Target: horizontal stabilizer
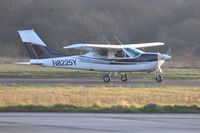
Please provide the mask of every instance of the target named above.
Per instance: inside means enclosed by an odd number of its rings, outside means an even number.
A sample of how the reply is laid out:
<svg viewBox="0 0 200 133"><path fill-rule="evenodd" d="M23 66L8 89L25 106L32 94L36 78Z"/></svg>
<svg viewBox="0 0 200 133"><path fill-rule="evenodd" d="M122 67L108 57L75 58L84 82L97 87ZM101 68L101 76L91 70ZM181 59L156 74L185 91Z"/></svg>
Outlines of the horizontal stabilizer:
<svg viewBox="0 0 200 133"><path fill-rule="evenodd" d="M27 65L31 65L31 63L29 62L17 62L14 64L18 64Z"/></svg>
<svg viewBox="0 0 200 133"><path fill-rule="evenodd" d="M14 64L27 65L42 65L42 63L29 62L17 62Z"/></svg>

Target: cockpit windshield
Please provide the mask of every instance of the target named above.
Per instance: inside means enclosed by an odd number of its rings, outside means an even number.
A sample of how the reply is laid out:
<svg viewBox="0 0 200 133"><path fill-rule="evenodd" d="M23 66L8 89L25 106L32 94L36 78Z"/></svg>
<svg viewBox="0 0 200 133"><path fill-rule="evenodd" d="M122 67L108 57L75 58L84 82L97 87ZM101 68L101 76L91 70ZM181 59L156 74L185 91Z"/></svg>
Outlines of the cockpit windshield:
<svg viewBox="0 0 200 133"><path fill-rule="evenodd" d="M142 51L137 49L129 48L125 48L125 49L128 53L130 56L135 57L141 54L142 53L144 52Z"/></svg>

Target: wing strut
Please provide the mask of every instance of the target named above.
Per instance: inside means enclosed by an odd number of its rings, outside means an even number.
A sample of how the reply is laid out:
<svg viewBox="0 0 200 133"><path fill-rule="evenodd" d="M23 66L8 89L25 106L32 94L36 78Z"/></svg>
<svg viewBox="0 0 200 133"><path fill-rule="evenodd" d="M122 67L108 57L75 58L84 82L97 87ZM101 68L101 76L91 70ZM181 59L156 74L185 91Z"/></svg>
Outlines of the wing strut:
<svg viewBox="0 0 200 133"><path fill-rule="evenodd" d="M123 45L123 43L118 39L119 38L115 36L115 38L117 41L117 43L118 41L120 45Z"/></svg>

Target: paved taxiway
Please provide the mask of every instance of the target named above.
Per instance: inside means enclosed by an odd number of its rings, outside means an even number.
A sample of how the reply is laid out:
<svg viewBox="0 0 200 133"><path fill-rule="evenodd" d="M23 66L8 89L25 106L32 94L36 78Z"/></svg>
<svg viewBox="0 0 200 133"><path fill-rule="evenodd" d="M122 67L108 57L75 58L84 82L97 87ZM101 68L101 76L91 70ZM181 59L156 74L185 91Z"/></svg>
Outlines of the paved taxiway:
<svg viewBox="0 0 200 133"><path fill-rule="evenodd" d="M37 133L35 132L42 133L200 133L200 115L188 114L128 114L98 114L76 113L0 113L0 133Z"/></svg>
<svg viewBox="0 0 200 133"><path fill-rule="evenodd" d="M200 81L186 80L163 80L163 82L161 83L157 83L154 79L150 80L138 79L129 79L129 81L127 82L123 82L119 79L116 78L112 79L112 81L108 83L102 82L104 81L100 78L92 78L82 77L72 78L68 77L70 78L60 79L42 79L18 78L20 79L14 78L0 78L0 83L5 84L64 84L74 86L198 86L199 88L200 84Z"/></svg>

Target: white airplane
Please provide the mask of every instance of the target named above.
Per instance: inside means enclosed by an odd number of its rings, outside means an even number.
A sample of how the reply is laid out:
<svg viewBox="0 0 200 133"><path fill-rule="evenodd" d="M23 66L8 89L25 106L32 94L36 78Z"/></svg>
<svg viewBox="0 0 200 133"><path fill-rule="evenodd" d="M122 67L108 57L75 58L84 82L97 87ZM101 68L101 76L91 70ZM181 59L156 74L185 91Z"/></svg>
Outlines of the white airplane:
<svg viewBox="0 0 200 133"><path fill-rule="evenodd" d="M107 73L103 78L104 82L108 82L111 80L111 76L116 75L121 72L121 81L127 81L128 79L126 72L151 72L156 70L156 78L155 78L157 82L161 82L163 78L162 78L161 74L162 72L161 67L165 61L172 59L169 55L157 53L150 53L144 52L136 48L152 47L164 45L164 43L160 42L149 43L133 44L118 45L94 44L75 44L63 47L66 49L75 49L87 51L87 53L82 55L68 56L56 54L52 53L45 44L33 30L23 30L18 32L22 40L25 44L25 46L31 58L29 62L20 62L16 63L18 64L41 65L42 66L62 68L73 69L77 69L93 71L99 71Z"/></svg>

